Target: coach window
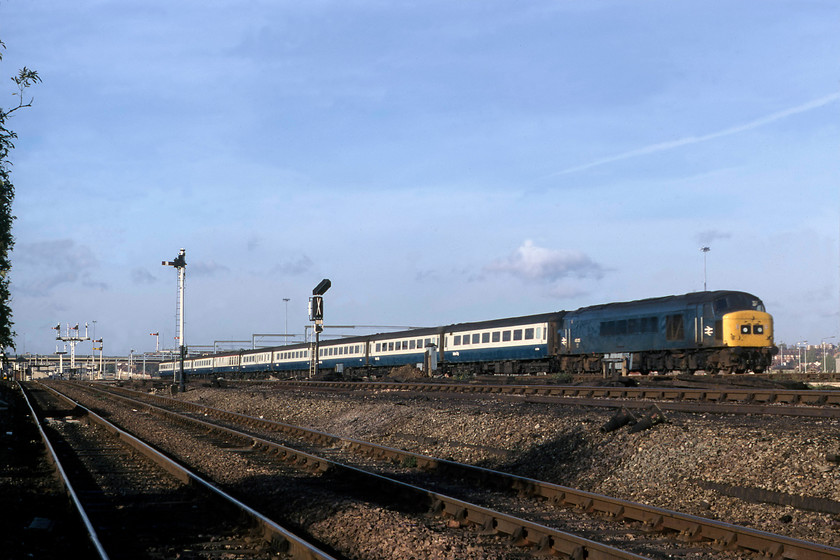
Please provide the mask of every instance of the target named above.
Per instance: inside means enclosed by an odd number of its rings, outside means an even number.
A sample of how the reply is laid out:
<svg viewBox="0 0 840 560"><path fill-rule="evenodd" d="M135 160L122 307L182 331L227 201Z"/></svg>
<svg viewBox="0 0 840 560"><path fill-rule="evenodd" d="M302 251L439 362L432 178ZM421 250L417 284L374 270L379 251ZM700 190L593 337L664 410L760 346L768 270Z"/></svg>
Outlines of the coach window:
<svg viewBox="0 0 840 560"><path fill-rule="evenodd" d="M536 338L541 340L542 338L542 331L541 327L538 327L536 331Z"/></svg>
<svg viewBox="0 0 840 560"><path fill-rule="evenodd" d="M518 341L518 340L522 340L523 336L523 332L522 329L517 329L513 331L513 340Z"/></svg>
<svg viewBox="0 0 840 560"><path fill-rule="evenodd" d="M524 338L527 340L534 339L534 328L526 328L524 331Z"/></svg>
<svg viewBox="0 0 840 560"><path fill-rule="evenodd" d="M394 342L388 342L388 351L393 351L394 349Z"/></svg>
<svg viewBox="0 0 840 560"><path fill-rule="evenodd" d="M486 332L481 334L481 342L484 343L489 343L490 341L490 333Z"/></svg>
<svg viewBox="0 0 840 560"><path fill-rule="evenodd" d="M471 343L474 344L478 344L480 341L480 334L478 333L473 333Z"/></svg>
<svg viewBox="0 0 840 560"><path fill-rule="evenodd" d="M453 338L453 345L457 346L461 344L461 335L455 335Z"/></svg>
<svg viewBox="0 0 840 560"><path fill-rule="evenodd" d="M500 331L496 331L492 333L492 342L496 343L501 341L501 333Z"/></svg>
<svg viewBox="0 0 840 560"><path fill-rule="evenodd" d="M511 339L511 331L507 330L509 331L503 331L502 334L502 341L505 342L509 342Z"/></svg>

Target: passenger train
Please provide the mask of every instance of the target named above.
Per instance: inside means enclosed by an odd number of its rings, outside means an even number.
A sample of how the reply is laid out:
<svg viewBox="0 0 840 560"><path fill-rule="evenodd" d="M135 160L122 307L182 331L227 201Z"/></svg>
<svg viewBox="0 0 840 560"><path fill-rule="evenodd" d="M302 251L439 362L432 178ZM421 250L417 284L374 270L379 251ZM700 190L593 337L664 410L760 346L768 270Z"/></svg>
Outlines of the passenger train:
<svg viewBox="0 0 840 560"><path fill-rule="evenodd" d="M526 316L362 336L319 342L317 371L350 378L386 373L393 367L424 364L441 374L616 373L691 372L726 373L762 372L768 368L777 349L773 339L773 319L757 296L738 291L706 291L585 307L572 311L559 311ZM188 376L261 377L269 375L292 375L312 371L313 343L298 343L278 347L220 353L185 359L184 369ZM162 362L159 372L162 377L172 376L179 367L178 361Z"/></svg>

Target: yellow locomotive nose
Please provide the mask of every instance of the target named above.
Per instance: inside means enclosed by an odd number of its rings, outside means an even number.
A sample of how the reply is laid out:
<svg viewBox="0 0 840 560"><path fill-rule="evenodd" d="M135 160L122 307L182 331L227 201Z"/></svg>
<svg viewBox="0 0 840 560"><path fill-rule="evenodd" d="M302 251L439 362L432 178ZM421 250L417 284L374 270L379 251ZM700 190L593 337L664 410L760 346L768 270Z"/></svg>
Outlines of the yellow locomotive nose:
<svg viewBox="0 0 840 560"><path fill-rule="evenodd" d="M765 312L746 310L724 314L722 322L723 345L735 347L773 347L773 320L771 315Z"/></svg>

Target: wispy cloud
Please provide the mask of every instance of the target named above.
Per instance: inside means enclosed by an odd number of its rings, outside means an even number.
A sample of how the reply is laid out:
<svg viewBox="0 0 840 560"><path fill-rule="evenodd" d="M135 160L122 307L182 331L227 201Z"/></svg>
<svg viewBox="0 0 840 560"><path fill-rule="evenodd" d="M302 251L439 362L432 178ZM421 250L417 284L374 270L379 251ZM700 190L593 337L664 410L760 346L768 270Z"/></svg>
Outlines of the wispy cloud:
<svg viewBox="0 0 840 560"><path fill-rule="evenodd" d="M277 274L293 276L301 274L310 270L314 264L312 260L307 255L301 255L301 256L284 260L275 265L271 270L271 274Z"/></svg>
<svg viewBox="0 0 840 560"><path fill-rule="evenodd" d="M213 259L209 261L200 261L190 265L190 272L198 276L214 276L218 273L222 273L230 271L228 267L224 265L216 263Z"/></svg>
<svg viewBox="0 0 840 560"><path fill-rule="evenodd" d="M526 281L554 282L567 277L586 278L600 278L604 276L605 269L583 253L573 251L555 250L539 247L530 240L526 240L522 245L506 258L497 260L483 268L488 273L507 273Z"/></svg>
<svg viewBox="0 0 840 560"><path fill-rule="evenodd" d="M697 234L696 238L697 242L701 244L706 245L710 244L717 240L731 238L733 234L718 230L707 230L701 232Z"/></svg>
<svg viewBox="0 0 840 560"><path fill-rule="evenodd" d="M99 263L90 248L84 245L79 245L72 239L61 239L41 242L17 244L13 254L13 263L16 268L22 271L21 280L14 283L13 290L28 296L43 297L50 295L54 288L64 284L72 284L80 281L86 286L106 290L108 284L92 281L90 271L98 267Z"/></svg>
<svg viewBox="0 0 840 560"><path fill-rule="evenodd" d="M599 159L588 163L568 168L553 174L552 176L564 175L578 172L615 162L652 154L732 135L755 129L785 118L821 107L840 100L840 93L834 93L797 106L768 115L744 124L728 128L708 134L699 136L691 136L672 141L654 144L608 157Z"/></svg>
<svg viewBox="0 0 840 560"><path fill-rule="evenodd" d="M131 271L131 278L133 283L138 284L152 284L158 281L156 277L155 277L145 269L141 268L136 268Z"/></svg>

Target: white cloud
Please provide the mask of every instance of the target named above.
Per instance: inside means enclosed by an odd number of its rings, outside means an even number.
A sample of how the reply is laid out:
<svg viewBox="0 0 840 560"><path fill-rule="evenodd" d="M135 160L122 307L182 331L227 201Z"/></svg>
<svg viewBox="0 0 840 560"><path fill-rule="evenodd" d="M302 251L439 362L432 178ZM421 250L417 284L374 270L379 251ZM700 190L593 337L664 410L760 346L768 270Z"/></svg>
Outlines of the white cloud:
<svg viewBox="0 0 840 560"><path fill-rule="evenodd" d="M507 273L526 281L555 282L568 277L583 278L602 278L606 269L581 252L562 250L554 250L536 246L531 240L527 240L507 258L497 260L483 268L487 273Z"/></svg>

